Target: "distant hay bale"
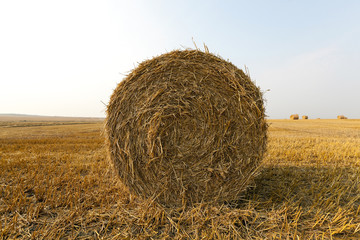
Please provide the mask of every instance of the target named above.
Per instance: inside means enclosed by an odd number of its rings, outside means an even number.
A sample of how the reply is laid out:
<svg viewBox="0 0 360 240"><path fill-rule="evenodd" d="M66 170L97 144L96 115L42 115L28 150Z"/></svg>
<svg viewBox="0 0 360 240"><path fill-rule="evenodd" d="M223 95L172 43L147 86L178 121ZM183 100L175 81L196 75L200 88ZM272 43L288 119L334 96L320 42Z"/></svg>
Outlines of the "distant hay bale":
<svg viewBox="0 0 360 240"><path fill-rule="evenodd" d="M176 50L140 63L117 87L112 94L107 110L105 129L109 154L122 182L133 193L146 198L152 198L161 205L170 206L179 206L202 202L212 202L234 200L246 189L249 182L255 175L266 148L267 136L267 128L262 94L247 75L232 64L207 52L205 53L198 50Z"/></svg>
<svg viewBox="0 0 360 240"><path fill-rule="evenodd" d="M308 117L307 115L303 115L302 118L303 119L305 120L309 118Z"/></svg>
<svg viewBox="0 0 360 240"><path fill-rule="evenodd" d="M346 119L348 118L343 115L339 115L338 114L337 119Z"/></svg>
<svg viewBox="0 0 360 240"><path fill-rule="evenodd" d="M299 115L297 114L292 114L290 117L291 120L298 120L299 119Z"/></svg>

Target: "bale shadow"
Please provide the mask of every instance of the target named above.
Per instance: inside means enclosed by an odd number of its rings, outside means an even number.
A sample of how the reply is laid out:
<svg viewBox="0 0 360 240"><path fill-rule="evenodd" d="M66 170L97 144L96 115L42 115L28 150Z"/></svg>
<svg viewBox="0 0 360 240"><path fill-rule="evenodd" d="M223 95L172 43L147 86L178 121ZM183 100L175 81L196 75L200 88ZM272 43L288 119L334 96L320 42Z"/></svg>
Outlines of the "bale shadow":
<svg viewBox="0 0 360 240"><path fill-rule="evenodd" d="M318 205L329 205L334 204L337 206L342 207L352 202L356 208L360 203L360 193L359 168L331 166L327 167L309 166L268 166L263 168L258 176L254 179L253 183L239 200L228 202L229 205L236 208L243 208L250 202L255 203L257 209L272 209L277 208L286 204L297 205L301 207L312 207Z"/></svg>

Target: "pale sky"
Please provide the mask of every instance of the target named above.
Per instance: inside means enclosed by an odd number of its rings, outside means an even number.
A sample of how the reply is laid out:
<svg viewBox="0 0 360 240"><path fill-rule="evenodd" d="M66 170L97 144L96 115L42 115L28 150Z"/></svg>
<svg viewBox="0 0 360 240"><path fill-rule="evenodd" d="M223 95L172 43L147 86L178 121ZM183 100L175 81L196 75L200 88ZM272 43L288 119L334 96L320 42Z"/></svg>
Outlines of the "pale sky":
<svg viewBox="0 0 360 240"><path fill-rule="evenodd" d="M140 0L119 1L91 0L0 0L0 113L9 113L62 116L104 117L106 106L115 87L139 62L175 49L194 48L192 37L200 49L205 42L210 51L227 59L240 68L248 67L251 77L263 91L270 89L265 95L268 118L288 118L290 114L296 113L314 118L334 118L341 114L351 118L360 118L360 1L303 0L245 1L208 1L185 0L180 1Z"/></svg>

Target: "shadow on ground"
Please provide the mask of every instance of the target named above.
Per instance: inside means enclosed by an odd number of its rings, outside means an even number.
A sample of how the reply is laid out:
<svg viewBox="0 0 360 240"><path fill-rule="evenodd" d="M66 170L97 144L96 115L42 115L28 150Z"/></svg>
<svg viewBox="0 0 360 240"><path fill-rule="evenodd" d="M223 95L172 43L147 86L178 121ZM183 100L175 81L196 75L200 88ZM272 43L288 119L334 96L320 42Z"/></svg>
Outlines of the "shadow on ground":
<svg viewBox="0 0 360 240"><path fill-rule="evenodd" d="M299 207L308 208L319 207L325 209L331 207L349 207L349 204L353 204L353 207L359 207L360 201L360 195L359 170L355 168L345 167L342 168L334 166L325 167L309 166L271 166L264 167L241 199L229 204L237 208L243 208L249 201L258 203L256 205L258 209L277 208L285 204L292 205L298 205Z"/></svg>

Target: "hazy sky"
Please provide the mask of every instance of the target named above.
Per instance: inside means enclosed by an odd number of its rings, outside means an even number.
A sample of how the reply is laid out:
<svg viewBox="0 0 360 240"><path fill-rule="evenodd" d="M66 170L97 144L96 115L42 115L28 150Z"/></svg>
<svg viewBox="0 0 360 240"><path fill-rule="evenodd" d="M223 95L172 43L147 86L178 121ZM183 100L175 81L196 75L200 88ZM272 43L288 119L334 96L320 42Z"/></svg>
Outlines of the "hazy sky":
<svg viewBox="0 0 360 240"><path fill-rule="evenodd" d="M127 1L53 0L0 0L0 113L15 113L44 115L105 117L105 107L114 88L137 63L174 49L193 47L192 37L200 48L205 43L211 52L218 54L241 68L248 66L252 78L262 90L271 89L265 95L267 102L267 113L270 118L287 118L291 113L305 114L312 118L333 118L340 114L360 119L360 1L303 0L261 1L199 1L193 0L171 1L131 0Z"/></svg>

